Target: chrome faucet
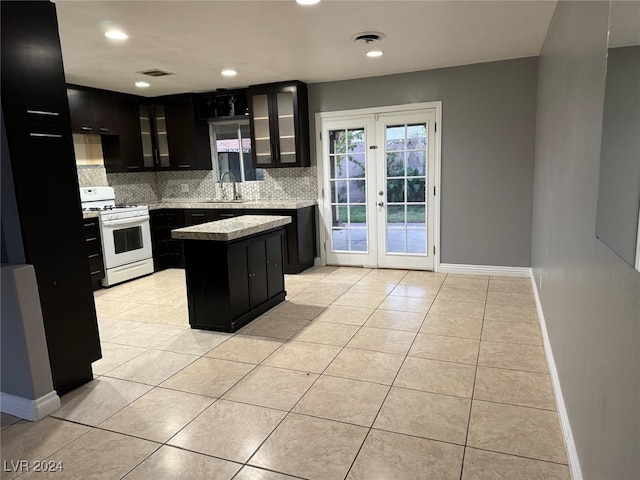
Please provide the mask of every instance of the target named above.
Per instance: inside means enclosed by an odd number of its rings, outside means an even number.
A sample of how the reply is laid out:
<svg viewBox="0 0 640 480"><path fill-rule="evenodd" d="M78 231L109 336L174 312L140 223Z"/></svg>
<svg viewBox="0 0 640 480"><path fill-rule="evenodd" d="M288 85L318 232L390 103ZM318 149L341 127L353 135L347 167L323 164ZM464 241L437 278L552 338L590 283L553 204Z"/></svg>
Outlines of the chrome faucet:
<svg viewBox="0 0 640 480"><path fill-rule="evenodd" d="M239 198L236 187L236 180L234 174L229 170L228 170L221 175L220 180L220 186L222 190L222 197L224 200L224 196L225 192L222 184L224 179L226 175L229 175L231 180L233 183L233 196L232 200L238 200Z"/></svg>

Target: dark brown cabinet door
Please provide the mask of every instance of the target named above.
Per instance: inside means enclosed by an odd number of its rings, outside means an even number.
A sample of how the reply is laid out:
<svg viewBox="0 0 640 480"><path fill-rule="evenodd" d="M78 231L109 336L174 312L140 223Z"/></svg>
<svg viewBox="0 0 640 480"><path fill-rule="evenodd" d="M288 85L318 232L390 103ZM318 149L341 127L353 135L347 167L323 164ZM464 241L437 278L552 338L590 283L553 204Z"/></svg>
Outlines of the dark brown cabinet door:
<svg viewBox="0 0 640 480"><path fill-rule="evenodd" d="M196 113L193 95L171 97L164 102L164 106L166 118L166 129L168 137L168 144L170 164L170 169L179 171L194 170L208 170L212 169L209 135L209 127L206 121L196 119Z"/></svg>
<svg viewBox="0 0 640 480"><path fill-rule="evenodd" d="M306 84L297 81L287 82L250 87L248 91L252 147L252 158L254 168L298 167L310 166L308 110L308 97Z"/></svg>
<svg viewBox="0 0 640 480"><path fill-rule="evenodd" d="M67 89L68 100L71 119L72 131L75 133L94 133L93 122L93 117L91 95L88 91L76 89Z"/></svg>
<svg viewBox="0 0 640 480"><path fill-rule="evenodd" d="M6 121L34 124L52 124L69 125L69 110L65 90L65 79L54 4L46 2L1 1L0 8L2 23L0 31L2 48L1 61L2 78L1 83L3 113Z"/></svg>
<svg viewBox="0 0 640 480"><path fill-rule="evenodd" d="M265 241L261 240L250 243L247 248L249 263L250 303L250 307L254 308L259 305L268 300L267 275Z"/></svg>
<svg viewBox="0 0 640 480"><path fill-rule="evenodd" d="M119 128L120 120L118 112L119 95L98 91L73 88L68 88L67 94L71 118L72 130L75 133L79 133L105 135L114 135L119 133Z"/></svg>
<svg viewBox="0 0 640 480"><path fill-rule="evenodd" d="M230 313L231 320L237 318L249 311L253 302L251 300L249 273L249 258L247 254L247 249L244 244L230 246L227 251L228 278L229 291ZM210 275L214 275L213 271Z"/></svg>
<svg viewBox="0 0 640 480"><path fill-rule="evenodd" d="M270 298L284 290L283 261L283 236L275 236L266 239L266 262L267 274L268 296Z"/></svg>
<svg viewBox="0 0 640 480"><path fill-rule="evenodd" d="M93 117L94 133L102 135L110 134L111 135L120 133L120 121L118 109L119 103L118 95L105 93L96 93L92 95L92 107Z"/></svg>

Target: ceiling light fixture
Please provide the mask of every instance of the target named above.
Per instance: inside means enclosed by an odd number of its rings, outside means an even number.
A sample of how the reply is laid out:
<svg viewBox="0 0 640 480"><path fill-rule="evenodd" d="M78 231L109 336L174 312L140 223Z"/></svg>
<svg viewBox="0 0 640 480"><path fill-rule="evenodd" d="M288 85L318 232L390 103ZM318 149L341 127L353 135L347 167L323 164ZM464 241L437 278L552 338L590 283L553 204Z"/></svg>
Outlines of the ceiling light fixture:
<svg viewBox="0 0 640 480"><path fill-rule="evenodd" d="M105 36L110 39L113 40L125 40L129 38L129 36L124 32L120 30L113 29L106 32L105 31Z"/></svg>
<svg viewBox="0 0 640 480"><path fill-rule="evenodd" d="M301 5L312 5L316 4L320 2L320 0L296 0L296 4L297 3Z"/></svg>
<svg viewBox="0 0 640 480"><path fill-rule="evenodd" d="M373 51L368 51L366 54L367 57L374 58L380 57L383 55L383 51L377 50L371 50Z"/></svg>
<svg viewBox="0 0 640 480"><path fill-rule="evenodd" d="M137 81L136 83L135 81L135 86L139 88L145 88L150 87L150 84L147 82L141 81Z"/></svg>
<svg viewBox="0 0 640 480"><path fill-rule="evenodd" d="M222 70L221 73L222 75L228 77L232 77L237 75L237 73L235 70L231 69L224 69L226 70Z"/></svg>

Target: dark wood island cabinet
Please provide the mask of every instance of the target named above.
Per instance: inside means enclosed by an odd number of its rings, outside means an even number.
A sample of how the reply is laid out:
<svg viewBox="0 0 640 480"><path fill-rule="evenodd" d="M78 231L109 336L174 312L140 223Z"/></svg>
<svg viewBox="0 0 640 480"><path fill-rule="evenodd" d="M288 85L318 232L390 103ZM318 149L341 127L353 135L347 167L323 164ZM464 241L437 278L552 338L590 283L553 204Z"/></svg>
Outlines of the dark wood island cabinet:
<svg viewBox="0 0 640 480"><path fill-rule="evenodd" d="M172 237L183 240L190 328L234 332L273 307L285 300L283 254L284 226L292 222L290 217L282 216L246 215L173 230Z"/></svg>

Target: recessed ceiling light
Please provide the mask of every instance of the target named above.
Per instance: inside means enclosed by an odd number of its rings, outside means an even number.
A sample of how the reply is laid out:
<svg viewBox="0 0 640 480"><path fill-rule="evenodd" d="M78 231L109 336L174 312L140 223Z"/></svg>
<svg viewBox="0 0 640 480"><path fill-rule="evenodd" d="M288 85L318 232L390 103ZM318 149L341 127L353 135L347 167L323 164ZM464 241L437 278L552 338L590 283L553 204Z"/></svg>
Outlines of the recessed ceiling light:
<svg viewBox="0 0 640 480"><path fill-rule="evenodd" d="M383 52L379 50L373 50L366 53L367 56L372 58L381 57L383 54Z"/></svg>
<svg viewBox="0 0 640 480"><path fill-rule="evenodd" d="M129 38L129 36L124 32L120 30L116 30L114 29L106 32L105 31L105 36L110 39L115 40L125 40Z"/></svg>
<svg viewBox="0 0 640 480"><path fill-rule="evenodd" d="M296 0L297 3L301 5L311 5L316 4L320 2L320 0Z"/></svg>
<svg viewBox="0 0 640 480"><path fill-rule="evenodd" d="M231 69L224 69L226 70L222 70L221 73L223 76L230 77L237 75L237 73L235 70Z"/></svg>
<svg viewBox="0 0 640 480"><path fill-rule="evenodd" d="M135 86L139 88L146 88L150 86L151 85L147 82L141 81L137 81L136 83L135 81Z"/></svg>

